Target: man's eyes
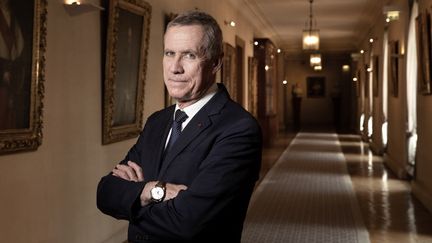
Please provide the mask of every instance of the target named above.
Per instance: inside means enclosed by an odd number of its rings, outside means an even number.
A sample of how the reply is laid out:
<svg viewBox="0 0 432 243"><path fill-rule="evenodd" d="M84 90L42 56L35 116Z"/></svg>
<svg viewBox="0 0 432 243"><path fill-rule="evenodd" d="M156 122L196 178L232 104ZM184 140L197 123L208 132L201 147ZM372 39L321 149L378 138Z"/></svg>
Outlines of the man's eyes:
<svg viewBox="0 0 432 243"><path fill-rule="evenodd" d="M197 56L195 54L191 53L185 53L183 56L188 59L196 59Z"/></svg>
<svg viewBox="0 0 432 243"><path fill-rule="evenodd" d="M164 55L170 57L175 56L175 53L172 51L165 51Z"/></svg>
<svg viewBox="0 0 432 243"><path fill-rule="evenodd" d="M194 53L190 52L186 52L181 54L182 58L191 59L196 59L197 57L198 56ZM176 53L173 51L165 51L164 54L165 56L170 57L175 57Z"/></svg>

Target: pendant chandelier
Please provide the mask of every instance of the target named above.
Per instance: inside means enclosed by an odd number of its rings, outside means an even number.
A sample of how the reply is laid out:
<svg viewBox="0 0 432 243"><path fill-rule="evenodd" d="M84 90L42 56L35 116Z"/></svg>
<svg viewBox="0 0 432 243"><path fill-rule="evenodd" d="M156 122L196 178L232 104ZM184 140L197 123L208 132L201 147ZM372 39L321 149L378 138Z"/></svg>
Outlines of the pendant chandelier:
<svg viewBox="0 0 432 243"><path fill-rule="evenodd" d="M310 4L310 8L309 17L307 24L307 29L303 29L303 50L318 50L319 48L319 31L316 27L316 21L314 25L314 20L312 10L312 6L313 0L309 0Z"/></svg>

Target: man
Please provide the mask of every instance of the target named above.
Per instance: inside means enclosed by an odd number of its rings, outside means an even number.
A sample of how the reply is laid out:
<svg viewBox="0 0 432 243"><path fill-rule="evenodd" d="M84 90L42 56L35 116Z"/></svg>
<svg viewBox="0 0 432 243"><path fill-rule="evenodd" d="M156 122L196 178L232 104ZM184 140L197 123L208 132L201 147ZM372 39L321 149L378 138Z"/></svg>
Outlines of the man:
<svg viewBox="0 0 432 243"><path fill-rule="evenodd" d="M240 242L242 228L250 197L259 174L261 158L261 131L255 119L239 105L231 100L224 86L216 84L215 77L222 64L222 33L216 21L210 16L201 12L194 11L181 14L169 23L165 36L163 66L165 84L171 96L176 99L177 104L155 113L150 116L137 142L120 163L110 174L102 178L98 186L97 205L101 211L118 219L129 220L128 242Z"/></svg>

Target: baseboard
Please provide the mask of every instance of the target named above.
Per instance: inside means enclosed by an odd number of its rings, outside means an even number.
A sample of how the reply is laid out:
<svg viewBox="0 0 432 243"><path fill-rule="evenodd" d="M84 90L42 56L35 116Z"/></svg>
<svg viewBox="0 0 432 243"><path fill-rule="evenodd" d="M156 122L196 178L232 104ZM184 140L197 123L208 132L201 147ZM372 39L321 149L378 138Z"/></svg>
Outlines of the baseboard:
<svg viewBox="0 0 432 243"><path fill-rule="evenodd" d="M416 181L415 180L411 182L412 192L417 199L432 213L432 195L430 191L428 191L421 185Z"/></svg>
<svg viewBox="0 0 432 243"><path fill-rule="evenodd" d="M404 167L399 166L395 160L390 157L387 153L384 153L383 158L385 165L389 167L392 172L400 179L408 179L409 177L408 173L407 172Z"/></svg>
<svg viewBox="0 0 432 243"><path fill-rule="evenodd" d="M377 155L382 155L384 154L384 150L383 146L377 145L374 141L370 141L369 144L369 146L373 153Z"/></svg>

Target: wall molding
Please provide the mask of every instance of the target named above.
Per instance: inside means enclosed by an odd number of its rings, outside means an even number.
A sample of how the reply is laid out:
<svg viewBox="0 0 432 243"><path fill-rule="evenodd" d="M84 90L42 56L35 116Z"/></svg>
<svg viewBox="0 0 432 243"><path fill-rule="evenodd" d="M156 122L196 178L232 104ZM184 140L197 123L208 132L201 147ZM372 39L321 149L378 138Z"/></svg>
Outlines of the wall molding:
<svg viewBox="0 0 432 243"><path fill-rule="evenodd" d="M385 165L386 165L390 168L392 172L396 174L396 176L400 179L408 179L409 177L408 173L407 172L404 167L402 167L392 158L386 153L384 153L383 158Z"/></svg>
<svg viewBox="0 0 432 243"><path fill-rule="evenodd" d="M419 200L432 214L432 194L417 181L416 182L415 180L411 182L412 192L417 199L419 199Z"/></svg>

